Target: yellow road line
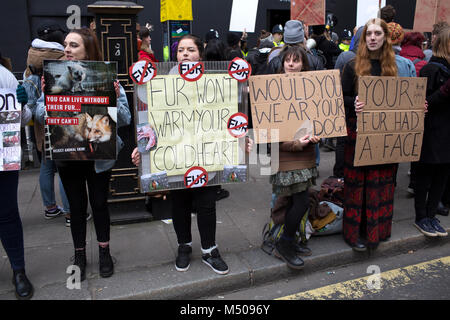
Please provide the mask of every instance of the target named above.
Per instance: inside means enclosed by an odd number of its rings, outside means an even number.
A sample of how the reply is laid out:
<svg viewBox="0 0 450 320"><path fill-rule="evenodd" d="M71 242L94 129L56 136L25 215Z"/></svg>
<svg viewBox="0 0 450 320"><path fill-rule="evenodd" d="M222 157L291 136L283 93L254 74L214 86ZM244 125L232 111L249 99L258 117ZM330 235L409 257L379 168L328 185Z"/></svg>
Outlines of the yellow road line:
<svg viewBox="0 0 450 320"><path fill-rule="evenodd" d="M385 272L380 273L380 289L369 289L368 282L373 284L374 274L368 276L331 285L279 298L275 300L312 300L335 299L360 299L366 295L380 292L384 288L396 288L408 285L414 277L420 274L422 277L425 273L427 277L437 277L444 267L450 268L450 256L441 258Z"/></svg>

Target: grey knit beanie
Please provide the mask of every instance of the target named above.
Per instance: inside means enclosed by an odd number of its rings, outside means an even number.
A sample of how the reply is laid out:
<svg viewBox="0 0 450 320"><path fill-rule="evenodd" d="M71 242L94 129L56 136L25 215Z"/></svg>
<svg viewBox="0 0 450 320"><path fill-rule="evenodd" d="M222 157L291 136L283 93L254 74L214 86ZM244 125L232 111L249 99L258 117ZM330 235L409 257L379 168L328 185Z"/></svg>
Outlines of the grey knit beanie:
<svg viewBox="0 0 450 320"><path fill-rule="evenodd" d="M284 42L287 44L293 44L300 43L304 42L304 32L303 25L300 21L296 20L290 20L286 22L284 30Z"/></svg>

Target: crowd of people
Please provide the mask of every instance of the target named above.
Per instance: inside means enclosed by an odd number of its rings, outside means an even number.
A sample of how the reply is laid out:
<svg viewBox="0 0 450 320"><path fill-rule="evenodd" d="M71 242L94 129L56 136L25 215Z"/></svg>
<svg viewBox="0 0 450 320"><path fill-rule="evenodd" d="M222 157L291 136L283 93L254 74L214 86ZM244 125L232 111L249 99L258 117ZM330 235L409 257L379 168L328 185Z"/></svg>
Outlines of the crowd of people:
<svg viewBox="0 0 450 320"><path fill-rule="evenodd" d="M448 236L435 215L448 215L450 200L450 189L448 179L450 172L450 107L450 26L443 22L435 25L430 39L418 32L405 32L395 20L395 11L390 5L381 10L379 18L370 19L365 25L351 31L346 29L339 37L326 25L309 28L302 21L292 20L274 26L271 31L261 30L255 47L247 49L247 33L230 32L223 38L212 28L203 39L193 35L186 35L180 38L173 49L172 58L177 61L228 61L237 57L245 59L252 65L253 75L261 75L336 69L340 69L346 116L347 136L336 139L333 175L344 180L343 221L342 232L344 240L356 251L375 250L380 242L390 239L394 206L394 196L398 163L354 167L357 116L364 110L364 103L358 99L357 81L360 76L427 77L424 136L420 161L411 164L410 191L414 194L415 226L428 237ZM8 61L0 56L0 88L14 88L23 107L22 122L23 127L33 118L37 149L41 163L39 179L45 218L50 219L63 215L71 231L74 247L74 264L80 268L82 281L86 276L86 223L91 217L87 212L87 205L90 200L98 245L100 277L111 277L114 272L114 263L110 253L110 221L107 201L111 171L116 161L55 161L44 159L43 144L45 114L44 95L45 82L42 76L42 61L47 59L103 61L96 35L90 28L72 29L66 34L57 24L45 24L37 30L38 37L31 43L22 85L12 75ZM313 254L309 248L295 240L300 223L310 207L308 191L315 183L320 162L320 137L305 135L296 140L278 144L280 165L278 172L270 177L274 199L281 197L290 199L284 218L284 229L275 246L275 255L293 269L303 268L304 262L300 257ZM219 252L216 240L216 202L228 192L216 185L197 189L172 191L172 218L178 244L175 266L178 271L188 271L192 252L191 211L195 208L201 241L202 261L219 274L227 274L229 269ZM0 236L13 270L13 281L18 299L30 299L34 288L25 273L25 264L22 226L17 203L18 171L0 172L0 196L5 206L0 213ZM117 95L118 127L131 124L130 107L124 90L117 80L114 86ZM151 47L151 26L142 27L138 34L139 58L158 62ZM56 171L59 175L62 208L55 201L54 179ZM140 155L136 148L130 157L135 165L140 164ZM247 137L246 151L251 152L254 142ZM118 151L124 144L118 135L117 139Z"/></svg>

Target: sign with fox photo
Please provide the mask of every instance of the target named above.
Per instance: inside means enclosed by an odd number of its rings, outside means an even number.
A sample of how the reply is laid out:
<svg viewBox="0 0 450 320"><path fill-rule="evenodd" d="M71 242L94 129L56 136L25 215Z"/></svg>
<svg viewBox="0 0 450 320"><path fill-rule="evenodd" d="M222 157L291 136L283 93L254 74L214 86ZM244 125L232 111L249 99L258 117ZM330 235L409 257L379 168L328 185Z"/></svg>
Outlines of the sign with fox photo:
<svg viewBox="0 0 450 320"><path fill-rule="evenodd" d="M179 71L181 66L174 62L159 63L155 65L159 74L145 84L136 84L134 97L136 132L138 149L141 154L141 162L139 169L141 193L149 193L175 189L198 188L215 185L246 182L248 177L248 158L245 151L245 137L247 133L248 109L246 94L246 83L239 82L228 74L229 62L204 61L203 75L195 81L185 78Z"/></svg>
<svg viewBox="0 0 450 320"><path fill-rule="evenodd" d="M21 130L21 105L18 101L16 95L16 88L12 89L0 89L0 171L7 171L20 170L21 164L21 140L20 136Z"/></svg>
<svg viewBox="0 0 450 320"><path fill-rule="evenodd" d="M117 160L117 149L116 145L117 133L117 98L114 86L117 76L117 62L75 61L45 60L43 69L45 82L44 93L46 112L45 124L46 128L46 150L50 159L57 160Z"/></svg>

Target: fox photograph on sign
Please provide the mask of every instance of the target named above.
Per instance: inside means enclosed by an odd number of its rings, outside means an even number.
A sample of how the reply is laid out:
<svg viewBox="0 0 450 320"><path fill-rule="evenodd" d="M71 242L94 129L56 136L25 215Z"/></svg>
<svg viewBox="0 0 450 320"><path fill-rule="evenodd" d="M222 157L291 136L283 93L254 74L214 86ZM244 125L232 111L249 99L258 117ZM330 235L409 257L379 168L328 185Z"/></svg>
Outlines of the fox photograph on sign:
<svg viewBox="0 0 450 320"><path fill-rule="evenodd" d="M158 75L144 85L135 85L136 134L142 161L139 167L141 192L147 193L171 189L198 188L225 183L235 183L247 181L248 170L244 147L248 124L246 99L242 97L245 85L232 77L228 73L229 62L208 62L201 63L201 71L196 62L189 65L184 63L178 64L172 62L156 64Z"/></svg>
<svg viewBox="0 0 450 320"><path fill-rule="evenodd" d="M117 98L114 86L117 76L117 62L66 61L46 60L44 64L44 73L45 85L44 92L46 111L45 125L47 126L49 142L49 153L52 160L105 160L116 159L117 155L116 145L117 129Z"/></svg>
<svg viewBox="0 0 450 320"><path fill-rule="evenodd" d="M420 157L424 126L424 110L427 78L382 77L365 76L360 78L358 94L359 100L365 103L364 110L357 115L357 138L355 152L354 165L358 166L393 163L418 161Z"/></svg>
<svg viewBox="0 0 450 320"><path fill-rule="evenodd" d="M320 71L252 76L249 80L249 89L251 105L251 110L256 143L282 142L295 140L307 134L325 138L347 136L345 117L345 110L339 70Z"/></svg>

